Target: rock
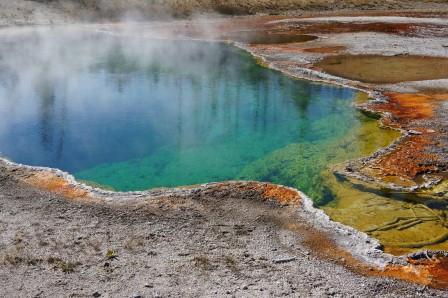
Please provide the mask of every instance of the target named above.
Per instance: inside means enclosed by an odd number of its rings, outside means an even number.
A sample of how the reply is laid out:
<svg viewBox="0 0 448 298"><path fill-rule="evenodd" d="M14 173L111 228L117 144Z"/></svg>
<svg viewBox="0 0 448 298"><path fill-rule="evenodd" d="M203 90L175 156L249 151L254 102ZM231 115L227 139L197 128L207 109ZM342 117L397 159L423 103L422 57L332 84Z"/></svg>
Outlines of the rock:
<svg viewBox="0 0 448 298"><path fill-rule="evenodd" d="M298 258L296 257L288 257L290 258L285 258L273 260L273 261L275 264L279 264L291 262L296 260Z"/></svg>
<svg viewBox="0 0 448 298"><path fill-rule="evenodd" d="M336 294L336 290L333 288L329 288L326 290L326 294L330 296L334 296Z"/></svg>
<svg viewBox="0 0 448 298"><path fill-rule="evenodd" d="M413 130L409 130L408 133L412 135L420 135L423 134L419 131Z"/></svg>

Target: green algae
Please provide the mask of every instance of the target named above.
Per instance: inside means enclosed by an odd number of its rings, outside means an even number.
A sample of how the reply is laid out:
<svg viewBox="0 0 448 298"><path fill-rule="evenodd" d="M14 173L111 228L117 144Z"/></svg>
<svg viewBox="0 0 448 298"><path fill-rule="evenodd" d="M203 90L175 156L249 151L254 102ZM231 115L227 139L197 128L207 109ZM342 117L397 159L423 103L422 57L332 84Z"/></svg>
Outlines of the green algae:
<svg viewBox="0 0 448 298"><path fill-rule="evenodd" d="M322 205L334 199L334 196L330 187L326 182L326 173L331 165L362 156L367 156L373 153L380 148L388 146L394 140L399 136L399 132L388 129L380 129L376 120L367 117L362 115L358 115L361 125L354 127L348 131L346 135L328 142L312 142L297 144L291 144L284 148L278 150L246 167L242 172L240 178L243 179L253 179L261 181L266 181L293 186L302 190L310 196L317 205Z"/></svg>

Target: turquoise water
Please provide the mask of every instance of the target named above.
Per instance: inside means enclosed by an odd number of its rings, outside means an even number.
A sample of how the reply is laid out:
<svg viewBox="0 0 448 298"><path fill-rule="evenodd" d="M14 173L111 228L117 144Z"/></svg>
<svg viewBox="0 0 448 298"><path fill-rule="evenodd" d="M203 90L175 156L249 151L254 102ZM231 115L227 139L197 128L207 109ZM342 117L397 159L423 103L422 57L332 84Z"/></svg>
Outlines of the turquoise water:
<svg viewBox="0 0 448 298"><path fill-rule="evenodd" d="M4 36L1 54L0 115L2 122L0 129L0 152L15 161L26 164L53 167L70 172L77 178L123 191L142 190L157 187L168 187L237 179L269 181L300 188L319 200L326 200L332 195L325 189L321 173L333 162L357 155L363 150L358 143L357 134L370 120L353 109L352 103L357 91L293 79L258 65L252 57L240 50L226 44L180 41L169 41L114 37L103 34L55 33L51 31L23 37L18 43Z"/></svg>

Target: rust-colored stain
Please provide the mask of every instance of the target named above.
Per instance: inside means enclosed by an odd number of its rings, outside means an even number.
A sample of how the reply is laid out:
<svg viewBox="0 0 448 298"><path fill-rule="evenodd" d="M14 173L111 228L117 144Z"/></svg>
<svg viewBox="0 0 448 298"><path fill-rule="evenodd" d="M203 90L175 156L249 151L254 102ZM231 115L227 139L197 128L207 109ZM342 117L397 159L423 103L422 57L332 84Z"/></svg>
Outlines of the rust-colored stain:
<svg viewBox="0 0 448 298"><path fill-rule="evenodd" d="M89 192L69 183L65 179L48 172L38 172L32 174L28 177L23 179L24 182L39 189L62 195L63 197L74 200L79 200L81 201L90 199Z"/></svg>
<svg viewBox="0 0 448 298"><path fill-rule="evenodd" d="M372 104L368 107L374 111L391 113L391 117L383 119L383 123L389 126L414 131L415 135L410 135L397 145L395 149L370 161L367 167L378 170L370 172L378 174L377 178L381 178L385 181L398 182L390 180L393 177L402 177L410 179L414 179L420 174L437 171L440 165L443 167L442 162L439 157L435 154L428 153L428 149L435 146L434 142L439 132L419 126L419 121L423 121L432 119L440 101L446 99L446 94L441 93L433 94L412 94L386 93L389 99L387 103Z"/></svg>
<svg viewBox="0 0 448 298"><path fill-rule="evenodd" d="M288 228L304 236L304 244L317 256L322 259L326 259L344 266L349 269L355 272L367 276L380 277L390 277L442 289L448 288L448 258L443 256L417 260L409 258L407 265L388 265L383 269L370 266L353 257L351 253L337 246L335 242L324 233L311 228L305 228L297 224L293 225L289 225Z"/></svg>
<svg viewBox="0 0 448 298"><path fill-rule="evenodd" d="M433 117L433 112L436 107L436 103L435 100L439 99L435 96L431 96L423 94L411 94L389 93L384 94L389 98L388 102L379 104L371 105L370 107L377 111L382 112L388 112L392 114L395 120L402 125L407 123L411 120L422 119L427 119Z"/></svg>
<svg viewBox="0 0 448 298"><path fill-rule="evenodd" d="M409 264L404 266L400 265L390 265L385 268L384 275L429 286L442 289L448 288L448 258L443 256L441 257L435 257L417 260L408 259Z"/></svg>
<svg viewBox="0 0 448 298"><path fill-rule="evenodd" d="M389 265L382 269L366 265L355 258L348 252L339 247L329 238L324 234L309 230L307 232L301 231L305 238L305 244L313 250L313 252L321 258L330 260L344 266L353 271L366 276L376 276L389 277L442 289L448 289L448 257L436 257L420 260L415 260L408 258L408 265Z"/></svg>
<svg viewBox="0 0 448 298"><path fill-rule="evenodd" d="M301 201L301 198L298 192L292 189L282 186L268 183L254 182L242 182L240 183L233 184L225 183L220 183L218 187L224 187L233 186L242 191L254 191L261 194L262 198L265 200L273 200L277 201L280 205L299 205Z"/></svg>
<svg viewBox="0 0 448 298"><path fill-rule="evenodd" d="M414 179L419 174L437 170L437 157L433 154L426 153L426 149L431 145L431 142L426 135L419 135L417 136L410 136L400 143L395 150L376 159L370 166L380 167L382 175L387 176L408 177L406 178Z"/></svg>
<svg viewBox="0 0 448 298"><path fill-rule="evenodd" d="M275 185L269 184L264 184L262 188L264 197L269 199L273 199L277 201L281 204L293 204L298 205L301 201L301 199L297 192L293 190L283 187Z"/></svg>

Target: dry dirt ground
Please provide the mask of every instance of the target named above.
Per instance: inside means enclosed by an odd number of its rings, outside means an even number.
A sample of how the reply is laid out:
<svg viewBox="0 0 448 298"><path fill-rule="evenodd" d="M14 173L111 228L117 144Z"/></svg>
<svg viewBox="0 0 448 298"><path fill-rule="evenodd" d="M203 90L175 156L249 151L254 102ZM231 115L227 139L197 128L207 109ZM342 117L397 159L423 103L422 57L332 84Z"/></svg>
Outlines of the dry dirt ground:
<svg viewBox="0 0 448 298"><path fill-rule="evenodd" d="M35 189L15 181L3 171L0 176L0 297L187 297L214 296L257 297L330 297L419 297L444 296L446 293L422 286L380 277L367 277L346 268L343 259L330 260L312 248L313 236L308 225L300 219L292 206L281 206L276 203L263 202L257 193L250 191L235 192L225 188L200 191L191 196L163 197L148 201L113 202L102 204L71 201L53 194Z"/></svg>

